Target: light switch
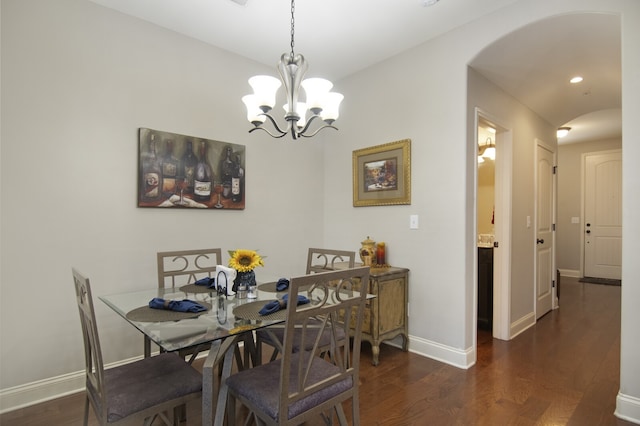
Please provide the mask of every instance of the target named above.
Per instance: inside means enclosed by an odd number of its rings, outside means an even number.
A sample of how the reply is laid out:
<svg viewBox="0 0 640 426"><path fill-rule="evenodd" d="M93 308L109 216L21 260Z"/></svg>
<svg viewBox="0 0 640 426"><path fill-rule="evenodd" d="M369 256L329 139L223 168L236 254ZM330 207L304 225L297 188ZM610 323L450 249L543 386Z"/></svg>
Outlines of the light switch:
<svg viewBox="0 0 640 426"><path fill-rule="evenodd" d="M580 218L578 217L571 217L571 223L574 224L579 224L580 222Z"/></svg>
<svg viewBox="0 0 640 426"><path fill-rule="evenodd" d="M527 228L531 228L531 216L527 216L526 219L526 226Z"/></svg>
<svg viewBox="0 0 640 426"><path fill-rule="evenodd" d="M410 229L418 229L419 225L419 222L418 215L410 215Z"/></svg>

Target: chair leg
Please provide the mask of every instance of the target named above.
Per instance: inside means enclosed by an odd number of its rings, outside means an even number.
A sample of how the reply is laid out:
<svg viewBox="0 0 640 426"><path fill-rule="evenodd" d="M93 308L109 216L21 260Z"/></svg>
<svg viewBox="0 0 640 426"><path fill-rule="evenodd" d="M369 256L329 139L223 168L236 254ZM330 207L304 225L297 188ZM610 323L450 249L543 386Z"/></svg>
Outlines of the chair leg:
<svg viewBox="0 0 640 426"><path fill-rule="evenodd" d="M186 413L186 404L174 407L173 412L173 423L172 421L173 426L179 426L183 419L186 423L187 422Z"/></svg>
<svg viewBox="0 0 640 426"><path fill-rule="evenodd" d="M339 424L342 426L348 426L348 423L341 403L339 403L335 406L335 410L338 417ZM354 426L358 424L354 419L353 426L354 424Z"/></svg>
<svg viewBox="0 0 640 426"><path fill-rule="evenodd" d="M352 398L352 422L353 426L359 426L360 422L359 413L359 396L356 391L356 393Z"/></svg>
<svg viewBox="0 0 640 426"><path fill-rule="evenodd" d="M235 397L232 395L228 394L227 399L227 414L228 424L232 426L236 425L236 404Z"/></svg>
<svg viewBox="0 0 640 426"><path fill-rule="evenodd" d="M87 392L85 400L84 415L83 425L86 426L88 426L88 422L89 408L90 403L88 394Z"/></svg>
<svg viewBox="0 0 640 426"><path fill-rule="evenodd" d="M270 358L270 362L274 361L276 359L279 352L277 348L274 348L274 349Z"/></svg>
<svg viewBox="0 0 640 426"><path fill-rule="evenodd" d="M320 414L320 416L326 426L331 426L333 423L333 409L332 409L325 413L326 412L324 412Z"/></svg>
<svg viewBox="0 0 640 426"><path fill-rule="evenodd" d="M247 333L244 337L245 359L250 360L252 366L254 367L259 365L262 363L258 359L258 353L256 345L254 338L253 333ZM245 365L245 368L252 368L248 365Z"/></svg>

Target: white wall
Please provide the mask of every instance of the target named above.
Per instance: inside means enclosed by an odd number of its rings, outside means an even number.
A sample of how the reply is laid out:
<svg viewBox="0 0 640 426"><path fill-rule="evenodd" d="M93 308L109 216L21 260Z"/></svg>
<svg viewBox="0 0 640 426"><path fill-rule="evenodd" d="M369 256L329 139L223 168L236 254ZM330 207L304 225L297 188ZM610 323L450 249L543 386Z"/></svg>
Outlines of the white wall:
<svg viewBox="0 0 640 426"><path fill-rule="evenodd" d="M318 142L292 143L249 132L241 97L251 90L246 79L264 67L228 53L83 0L2 1L2 237L0 390L83 370L83 353L70 267L74 266L91 278L95 296L156 285L155 253L162 250L210 247L259 249L267 265L256 273L265 275L304 274L307 246L323 244L323 184L322 145ZM146 127L246 145L246 207L245 211L137 209L137 127ZM142 354L142 342L139 334L99 302L95 302L106 363Z"/></svg>
<svg viewBox="0 0 640 426"><path fill-rule="evenodd" d="M622 285L621 325L621 359L620 388L617 401L616 415L640 423L640 355L640 343L637 326L640 322L640 312L637 308L640 301L640 263L637 259L640 252L640 222L639 218L640 200L637 195L640 191L640 168L638 164L640 157L640 106L640 82L637 77L640 73L640 2L629 0L619 3L624 4L622 18L622 94L622 116L623 124L622 147L623 169L622 174L623 196L623 206L622 281L626 284Z"/></svg>
<svg viewBox="0 0 640 426"><path fill-rule="evenodd" d="M640 265L633 259L640 250L638 215L640 203L633 195L640 187L640 171L632 165L640 158L640 99L640 83L633 80L640 72L640 3L635 0L567 0L562 2L523 0L337 83L345 98L338 133L325 133L314 141L293 144L244 133L247 126L239 99L247 90L245 78L261 70L259 65L81 1L2 1L2 307L1 389L80 370L81 356L69 268L74 264L93 278L96 294L147 285L154 276L153 254L159 249L217 245L230 249L241 244L255 247L268 256L266 270L276 273L304 263L304 248L317 244L356 249L366 236L388 242L388 263L410 268L410 321L411 349L462 367L475 361L475 144L467 99L467 66L483 47L519 27L554 14L585 10L623 12L623 109L624 205L623 292L621 382L618 412L625 416L640 408L640 342L631 339L640 314L631 307L640 300ZM245 212L163 212L135 209L135 129L140 125L247 145L248 181L248 203ZM412 205L352 208L352 150L406 138L412 138ZM110 361L140 353L139 337L105 308L98 309L101 332L115 342L106 350ZM514 241L514 261L524 268L522 283L532 264L527 232ZM533 210L531 196L514 208L514 222ZM48 352L14 350L32 342L36 331ZM533 188L530 169L513 178L514 187ZM549 142L538 122L524 131L524 141L535 135ZM34 321L16 321L25 310L14 301L28 301ZM420 230L408 230L409 214L420 214ZM517 313L532 308L515 294ZM32 286L48 288L47 297L35 297ZM533 155L526 142L513 155ZM517 129L529 123L513 123ZM35 176L24 170L40 170Z"/></svg>
<svg viewBox="0 0 640 426"><path fill-rule="evenodd" d="M341 81L346 102L340 133L326 146L325 159L327 164L326 185L326 240L345 245L370 237L387 242L389 263L410 268L410 319L411 349L457 365L472 364L475 360L474 332L475 250L475 183L473 170L476 166L472 104L467 105L467 79L466 67L484 47L522 26L559 14L591 11L620 14L623 22L623 90L625 101L624 158L635 163L639 157L637 144L626 149L640 138L640 126L634 116L640 116L640 90L633 78L639 74L640 36L640 2L625 0L607 2L572 0L562 2L523 0ZM534 138L553 144L556 138L550 125L519 110L503 114L513 131L513 217L511 323L533 313L533 230L525 227L526 216L534 216L533 179ZM348 158L352 150L405 138L412 138L412 204L407 206L352 208L346 204L351 198L351 187L344 184L352 177ZM633 413L640 405L640 361L632 356L638 353L639 344L632 340L632 326L640 320L630 305L638 302L639 265L631 259L638 246L638 223L628 218L638 215L638 200L629 196L639 188L637 172L626 164L624 168L626 181L625 192L625 245L623 275L630 284L623 292L623 310L621 394L634 396L629 399L619 398L619 415L640 419L640 413ZM409 214L420 215L420 230L408 230ZM509 106L488 104L476 97L477 103L498 114Z"/></svg>

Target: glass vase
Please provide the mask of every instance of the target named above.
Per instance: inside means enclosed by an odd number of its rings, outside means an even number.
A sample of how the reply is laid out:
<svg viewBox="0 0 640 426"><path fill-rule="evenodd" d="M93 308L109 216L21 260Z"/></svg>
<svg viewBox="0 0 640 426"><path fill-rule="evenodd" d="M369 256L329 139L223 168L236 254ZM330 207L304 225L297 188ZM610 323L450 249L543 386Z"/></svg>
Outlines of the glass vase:
<svg viewBox="0 0 640 426"><path fill-rule="evenodd" d="M238 271L234 284L235 289L237 298L243 298L248 297L253 298L258 297L255 290L256 284L255 272L253 271L242 272ZM250 297L248 293L252 293Z"/></svg>

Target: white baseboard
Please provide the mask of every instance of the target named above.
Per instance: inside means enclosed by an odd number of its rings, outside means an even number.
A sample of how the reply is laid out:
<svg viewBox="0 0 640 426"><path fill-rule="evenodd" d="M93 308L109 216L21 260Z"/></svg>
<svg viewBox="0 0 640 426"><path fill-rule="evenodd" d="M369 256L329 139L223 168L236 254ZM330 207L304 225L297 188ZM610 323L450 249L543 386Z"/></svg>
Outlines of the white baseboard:
<svg viewBox="0 0 640 426"><path fill-rule="evenodd" d="M458 368L467 369L474 365L476 357L475 351L472 347L466 350L455 348L414 336L409 336L409 351L425 357L431 358Z"/></svg>
<svg viewBox="0 0 640 426"><path fill-rule="evenodd" d="M535 325L536 321L535 313L531 312L511 324L510 329L510 340L514 338L529 328Z"/></svg>
<svg viewBox="0 0 640 426"><path fill-rule="evenodd" d="M560 273L560 275L566 277L581 278L582 276L581 272L578 270L563 269L559 269Z"/></svg>
<svg viewBox="0 0 640 426"><path fill-rule="evenodd" d="M640 398L634 397L620 393L618 393L616 400L616 405L615 416L619 418L636 424L640 424Z"/></svg>
<svg viewBox="0 0 640 426"><path fill-rule="evenodd" d="M85 370L70 373L10 388L0 390L0 413L4 413L76 393L85 391ZM106 365L105 368L110 368L121 365L141 359L143 357L137 357Z"/></svg>

